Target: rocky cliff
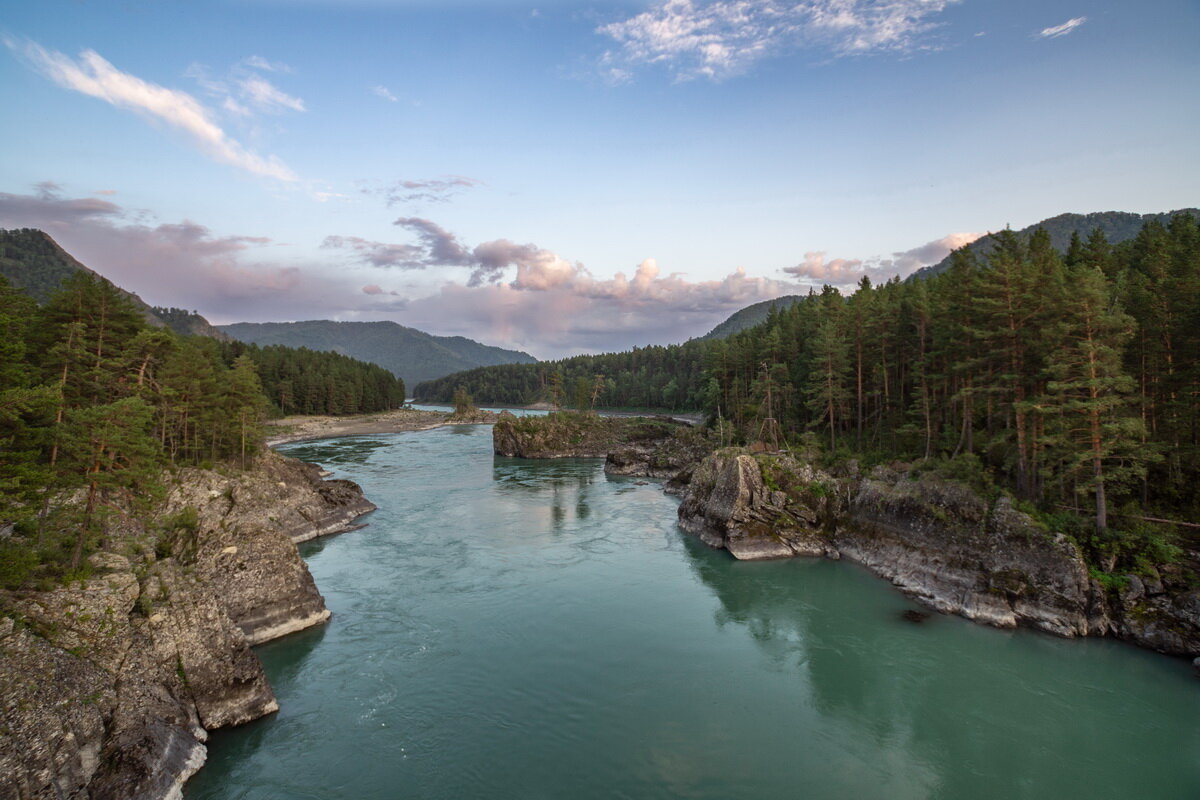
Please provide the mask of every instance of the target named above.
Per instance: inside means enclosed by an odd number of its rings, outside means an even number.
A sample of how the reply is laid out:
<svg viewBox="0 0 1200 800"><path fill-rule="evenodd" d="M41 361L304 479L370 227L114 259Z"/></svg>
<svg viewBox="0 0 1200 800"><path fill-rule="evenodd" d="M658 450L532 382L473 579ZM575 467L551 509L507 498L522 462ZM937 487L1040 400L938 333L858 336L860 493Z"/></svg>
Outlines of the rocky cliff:
<svg viewBox="0 0 1200 800"><path fill-rule="evenodd" d="M853 465L835 476L785 455L752 454L732 449L713 453L696 468L679 510L680 525L713 546L727 548L734 557L747 560L812 555L855 560L935 609L999 627L1029 626L1062 636L1111 635L1172 655L1200 657L1200 593L1180 576L1155 570L1150 578L1130 575L1126 590L1111 593L1092 579L1079 547L1063 534L1048 531L1003 496L989 502L964 484L883 466L861 476Z"/></svg>
<svg viewBox="0 0 1200 800"><path fill-rule="evenodd" d="M131 515L115 519L105 532L105 549L91 556L91 577L50 590L5 593L0 599L4 614L0 619L0 798L179 798L183 782L204 763L206 731L255 719L278 709L275 697L250 646L324 621L330 615L294 543L349 528L355 518L374 508L351 481L323 481L319 468L266 452L251 471L231 474L191 469L177 473L152 523Z"/></svg>

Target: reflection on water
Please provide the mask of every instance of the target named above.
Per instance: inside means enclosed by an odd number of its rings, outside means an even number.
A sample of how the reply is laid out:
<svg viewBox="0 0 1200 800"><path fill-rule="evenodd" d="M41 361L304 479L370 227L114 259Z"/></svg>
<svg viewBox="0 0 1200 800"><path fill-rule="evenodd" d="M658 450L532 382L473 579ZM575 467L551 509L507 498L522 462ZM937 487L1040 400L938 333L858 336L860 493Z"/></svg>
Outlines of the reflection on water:
<svg viewBox="0 0 1200 800"><path fill-rule="evenodd" d="M287 448L359 482L380 508L365 529L308 546L303 551L335 617L328 626L258 648L283 707L275 718L213 736L210 761L187 788L188 798L705 798L889 798L1198 797L1200 789L1200 693L1185 664L1106 641L1068 642L1030 633L997 631L936 614L918 626L901 619L911 602L853 565L823 561L741 563L680 533L673 521L677 502L646 481L605 477L600 460L526 461L491 457L489 428L468 427L304 444Z"/></svg>

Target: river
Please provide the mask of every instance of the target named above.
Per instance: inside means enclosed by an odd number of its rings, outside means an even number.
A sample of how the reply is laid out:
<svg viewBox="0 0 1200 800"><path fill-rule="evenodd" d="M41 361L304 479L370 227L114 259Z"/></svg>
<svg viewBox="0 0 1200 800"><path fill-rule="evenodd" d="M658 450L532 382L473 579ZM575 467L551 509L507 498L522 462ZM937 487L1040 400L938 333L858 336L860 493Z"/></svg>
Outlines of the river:
<svg viewBox="0 0 1200 800"><path fill-rule="evenodd" d="M273 717L211 736L208 764L188 783L186 798L366 800L409 798L710 798L722 800L782 798L1142 798L1192 800L1200 796L1200 685L1187 663L1107 640L1066 641L1027 631L1002 631L935 614L916 624L902 614L918 607L885 583L851 564L816 560L745 563L705 546L675 527L676 503L653 482L605 476L600 460L527 461L492 457L489 426L474 426L306 443L280 449L357 481L380 507L365 529L300 546L334 615L329 624L257 648L282 706Z"/></svg>

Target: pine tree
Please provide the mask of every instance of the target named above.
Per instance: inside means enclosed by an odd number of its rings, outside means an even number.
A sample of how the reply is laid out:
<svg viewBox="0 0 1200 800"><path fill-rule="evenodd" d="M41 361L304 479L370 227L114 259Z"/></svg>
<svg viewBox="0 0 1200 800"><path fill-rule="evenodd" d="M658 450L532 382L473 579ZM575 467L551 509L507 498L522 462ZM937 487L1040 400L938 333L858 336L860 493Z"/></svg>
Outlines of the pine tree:
<svg viewBox="0 0 1200 800"><path fill-rule="evenodd" d="M1126 412L1130 406L1135 385L1122 367L1122 348L1132 332L1133 319L1110 305L1108 284L1100 269L1086 266L1071 272L1071 289L1062 308L1062 346L1053 351L1047 366L1051 375L1042 409L1054 413L1049 443L1063 466L1063 478L1073 480L1079 491L1091 492L1094 502L1095 529L1102 534L1108 526L1108 489L1144 472L1145 455L1136 452L1145 432L1140 420Z"/></svg>
<svg viewBox="0 0 1200 800"><path fill-rule="evenodd" d="M837 448L837 430L842 421L844 407L850 395L845 385L850 369L849 343L843 337L834 314L826 312L822 317L811 345L811 361L809 382L806 388L807 406L815 415L813 426L825 425L828 429L831 451Z"/></svg>

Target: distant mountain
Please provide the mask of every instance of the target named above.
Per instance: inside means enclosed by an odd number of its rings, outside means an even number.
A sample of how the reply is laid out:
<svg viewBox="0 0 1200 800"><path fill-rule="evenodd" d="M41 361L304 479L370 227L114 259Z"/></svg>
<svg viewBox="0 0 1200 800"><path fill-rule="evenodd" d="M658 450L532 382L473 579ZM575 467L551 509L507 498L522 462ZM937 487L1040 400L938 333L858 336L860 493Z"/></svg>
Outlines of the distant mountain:
<svg viewBox="0 0 1200 800"><path fill-rule="evenodd" d="M7 279L11 285L32 297L39 303L45 303L66 279L76 272L84 272L108 281L69 254L49 235L38 229L0 229L0 275ZM142 312L151 325L170 328L181 335L200 335L220 339L228 339L197 313L173 308L159 308L148 305L137 295L117 286L118 291L132 301Z"/></svg>
<svg viewBox="0 0 1200 800"><path fill-rule="evenodd" d="M371 322L343 322L317 320L289 323L238 323L217 328L237 340L263 345L275 344L336 352L383 366L404 380L408 386L456 372L483 366L518 363L536 363L537 359L526 353L488 346L461 336L439 337L389 321Z"/></svg>
<svg viewBox="0 0 1200 800"><path fill-rule="evenodd" d="M1097 228L1101 229L1111 245L1133 239L1147 222L1154 221L1167 224L1174 215L1187 213L1200 218L1200 209L1190 208L1167 212L1142 214L1122 212L1098 212L1086 214L1065 213L1031 225L1016 232L1021 241L1027 241L1035 230L1042 227L1050 236L1052 247L1064 253L1069 246L1072 235L1076 233L1084 240ZM939 274L950 267L950 256L937 263L914 272L909 278L924 278ZM987 256L995 247L992 237L986 236L965 247L979 256Z"/></svg>
<svg viewBox="0 0 1200 800"><path fill-rule="evenodd" d="M776 308L783 310L805 299L807 295L788 295L757 303L746 307L736 312L705 335L697 338L701 340L721 339L741 331L756 326L766 320L771 309Z"/></svg>

